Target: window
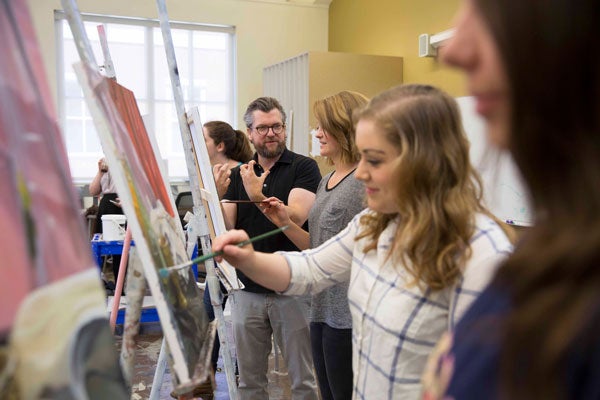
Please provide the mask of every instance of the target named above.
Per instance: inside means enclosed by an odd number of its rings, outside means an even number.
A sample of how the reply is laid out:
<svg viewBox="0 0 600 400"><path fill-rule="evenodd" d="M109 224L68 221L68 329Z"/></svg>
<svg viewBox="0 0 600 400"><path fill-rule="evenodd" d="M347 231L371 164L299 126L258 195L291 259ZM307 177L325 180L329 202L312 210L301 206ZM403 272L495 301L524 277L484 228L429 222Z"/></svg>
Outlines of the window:
<svg viewBox="0 0 600 400"><path fill-rule="evenodd" d="M98 24L104 24L110 53L118 82L134 92L141 112L144 117L149 134L154 134L163 159L167 161L170 180L187 179L187 170L175 108L161 32L158 21L83 14L82 19L97 62L102 65L103 58L97 31ZM197 106L203 122L216 119L232 122L234 114L234 27L180 23L171 23L172 34L186 109ZM80 60L76 49L71 31L62 11L55 13L57 51L58 107L60 121L74 181L87 184L97 172L97 160L103 155L96 131L72 65Z"/></svg>

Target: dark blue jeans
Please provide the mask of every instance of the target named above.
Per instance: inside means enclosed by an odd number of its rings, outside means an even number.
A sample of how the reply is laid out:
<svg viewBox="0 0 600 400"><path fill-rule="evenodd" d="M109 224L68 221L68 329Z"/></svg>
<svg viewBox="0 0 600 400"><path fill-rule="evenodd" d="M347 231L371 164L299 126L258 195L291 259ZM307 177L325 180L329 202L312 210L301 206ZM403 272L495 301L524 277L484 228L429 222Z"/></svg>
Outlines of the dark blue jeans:
<svg viewBox="0 0 600 400"><path fill-rule="evenodd" d="M311 322L310 327L311 341L314 364L322 400L343 400L352 398L353 379L352 366L352 329L336 329L331 327L324 323Z"/></svg>

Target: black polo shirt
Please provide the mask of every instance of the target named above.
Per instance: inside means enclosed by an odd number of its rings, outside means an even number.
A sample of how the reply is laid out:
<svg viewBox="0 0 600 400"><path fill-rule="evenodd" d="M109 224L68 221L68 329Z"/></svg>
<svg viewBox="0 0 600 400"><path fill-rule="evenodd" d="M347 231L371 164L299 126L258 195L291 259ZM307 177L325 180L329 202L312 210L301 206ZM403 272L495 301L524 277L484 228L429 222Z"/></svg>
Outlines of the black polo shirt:
<svg viewBox="0 0 600 400"><path fill-rule="evenodd" d="M301 188L315 193L322 178L316 162L310 158L285 149L278 161L274 164L265 180L262 192L267 197L277 197L287 205L289 192L295 188ZM261 211L255 204L237 204L237 215L234 228L244 230L252 237L277 228ZM282 232L266 239L255 242L253 246L255 250L268 253L279 251L297 251L298 249ZM226 193L223 198L229 200L248 200L249 198L244 188L240 173L239 166L231 170L231 182ZM256 293L271 293L274 292L254 282L245 276L242 272L237 270L238 277L245 286L245 290ZM258 163L258 158L255 153L255 171L258 176L262 176L263 170ZM307 224L302 228L307 229Z"/></svg>

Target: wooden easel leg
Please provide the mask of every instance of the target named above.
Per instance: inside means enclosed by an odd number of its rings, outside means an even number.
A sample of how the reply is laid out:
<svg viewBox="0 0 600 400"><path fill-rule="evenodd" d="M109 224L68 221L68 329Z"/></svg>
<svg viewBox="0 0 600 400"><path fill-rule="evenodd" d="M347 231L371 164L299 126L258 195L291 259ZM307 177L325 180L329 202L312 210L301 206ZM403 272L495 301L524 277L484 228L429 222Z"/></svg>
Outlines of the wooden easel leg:
<svg viewBox="0 0 600 400"><path fill-rule="evenodd" d="M139 331L141 314L146 286L141 263L135 248L131 248L131 260L130 267L128 271L128 284L127 301L120 361L123 372L127 380L131 382L133 375L135 355L135 338ZM125 274L120 270L119 275Z"/></svg>
<svg viewBox="0 0 600 400"><path fill-rule="evenodd" d="M114 333L119 307L121 295L124 283L127 263L131 241L132 236L131 232L129 228L127 228L124 240L122 255L120 263L118 277L116 277L116 284L115 293L114 293L112 310L110 316L110 323L111 329Z"/></svg>
<svg viewBox="0 0 600 400"><path fill-rule="evenodd" d="M160 392L162 386L164 374L166 370L167 362L167 354L168 350L164 338L163 338L155 372L149 398L151 400L159 400Z"/></svg>

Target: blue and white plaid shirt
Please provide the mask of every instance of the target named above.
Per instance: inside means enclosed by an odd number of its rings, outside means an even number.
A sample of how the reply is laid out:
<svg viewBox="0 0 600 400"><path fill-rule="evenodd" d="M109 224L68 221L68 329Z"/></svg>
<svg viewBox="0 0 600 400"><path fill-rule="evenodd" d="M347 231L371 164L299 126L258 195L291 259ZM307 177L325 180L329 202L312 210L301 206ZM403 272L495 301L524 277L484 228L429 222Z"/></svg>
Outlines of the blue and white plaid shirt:
<svg viewBox="0 0 600 400"><path fill-rule="evenodd" d="M354 399L419 399L421 394L420 378L428 356L443 332L453 329L454 325L493 276L500 262L507 257L512 250L512 245L500 227L489 217L482 215L476 216L476 229L471 241L472 254L465 267L462 275L453 286L437 292L422 291L415 285L409 285L411 278L403 267L387 257L398 222L391 222L380 236L376 249L364 254L365 239L354 241L361 228L359 220L361 215L371 211L367 209L356 216L344 230L317 248L300 252L283 252L291 270L291 284L283 294L296 295L317 292L335 283L350 280L348 294L353 326L353 343Z"/></svg>

